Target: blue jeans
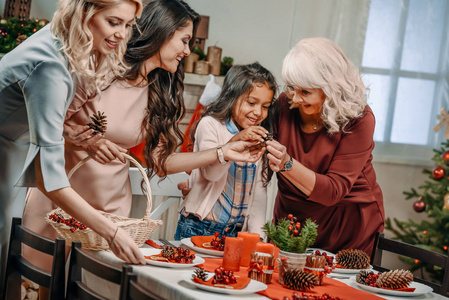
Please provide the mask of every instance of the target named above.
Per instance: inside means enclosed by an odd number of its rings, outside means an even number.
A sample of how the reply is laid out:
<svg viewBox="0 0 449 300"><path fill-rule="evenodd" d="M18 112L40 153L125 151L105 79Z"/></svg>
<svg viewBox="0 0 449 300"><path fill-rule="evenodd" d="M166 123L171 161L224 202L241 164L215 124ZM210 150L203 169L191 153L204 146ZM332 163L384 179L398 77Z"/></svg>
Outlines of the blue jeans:
<svg viewBox="0 0 449 300"><path fill-rule="evenodd" d="M180 240L184 238L189 238L193 236L203 236L214 235L214 233L218 231L220 234L220 236L224 234L228 237L236 237L238 232L240 232L242 228L242 224L232 223L234 224L227 224L219 223L207 220L201 220L197 217L190 213L187 217L181 214L179 218L175 235L174 240ZM225 231L227 227L229 230Z"/></svg>

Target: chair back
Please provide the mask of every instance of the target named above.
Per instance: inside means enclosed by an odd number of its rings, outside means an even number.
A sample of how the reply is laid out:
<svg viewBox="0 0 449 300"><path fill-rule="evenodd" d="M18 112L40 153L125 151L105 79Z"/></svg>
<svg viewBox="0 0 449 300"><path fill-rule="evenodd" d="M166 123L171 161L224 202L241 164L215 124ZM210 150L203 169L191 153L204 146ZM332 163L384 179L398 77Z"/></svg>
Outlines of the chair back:
<svg viewBox="0 0 449 300"><path fill-rule="evenodd" d="M371 264L375 270L383 272L389 270L381 266L382 260L382 253L385 251L415 259L442 268L444 272L443 280L441 285L418 277L414 277L414 281L430 286L436 293L447 296L449 289L449 260L448 256L440 253L418 247L413 245L387 238L381 232L377 232L371 256Z"/></svg>
<svg viewBox="0 0 449 300"><path fill-rule="evenodd" d="M6 296L7 300L21 299L21 277L23 276L39 285L49 289L49 300L56 300L64 299L65 279L65 239L58 238L54 241L41 236L22 226L22 218L13 218L10 239L3 291L6 295L2 295L2 299ZM23 244L39 251L53 256L53 260L52 269L50 273L32 264L23 258L22 253L22 246Z"/></svg>
<svg viewBox="0 0 449 300"><path fill-rule="evenodd" d="M125 275L124 283L125 285L123 289L124 298L120 300L161 300L165 299L155 293L149 290L137 281L137 275L134 273L132 273L132 266L127 265L123 267L123 271Z"/></svg>
<svg viewBox="0 0 449 300"><path fill-rule="evenodd" d="M102 295L95 291L85 283L82 281L82 272L87 271L103 279L116 284L122 287L123 285L124 274L121 269L115 267L93 257L87 250L83 249L81 242L72 242L72 248L70 256L68 280L67 283L67 293L66 300L103 300L107 299ZM120 294L122 298L122 288L120 288Z"/></svg>

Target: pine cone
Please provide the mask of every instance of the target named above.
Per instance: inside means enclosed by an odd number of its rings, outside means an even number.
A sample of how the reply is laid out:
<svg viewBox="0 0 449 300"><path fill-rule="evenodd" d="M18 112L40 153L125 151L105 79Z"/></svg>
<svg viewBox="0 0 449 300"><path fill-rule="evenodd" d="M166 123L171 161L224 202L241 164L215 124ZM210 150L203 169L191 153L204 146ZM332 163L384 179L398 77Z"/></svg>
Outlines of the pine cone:
<svg viewBox="0 0 449 300"><path fill-rule="evenodd" d="M313 288L319 284L319 280L317 275L297 269L290 269L283 274L284 286L291 289L301 291L307 291Z"/></svg>
<svg viewBox="0 0 449 300"><path fill-rule="evenodd" d="M90 117L92 121L92 122L87 124L90 128L94 130L93 134L96 135L100 133L105 133L107 128L107 122L106 117L103 112L98 111L98 114L92 114L94 115Z"/></svg>
<svg viewBox="0 0 449 300"><path fill-rule="evenodd" d="M413 274L408 270L402 270L395 269L397 270L393 270L380 274L380 275L375 284L379 287L383 287L393 289L397 289L407 287L410 282L413 281Z"/></svg>
<svg viewBox="0 0 449 300"><path fill-rule="evenodd" d="M363 251L358 249L351 249L349 250L342 250L337 253L335 259L338 264L342 267L348 269L364 269L369 267L370 259L368 255Z"/></svg>
<svg viewBox="0 0 449 300"><path fill-rule="evenodd" d="M166 258L169 259L170 259L171 255L173 255L178 251L175 248L169 245L165 245L161 252L161 255Z"/></svg>
<svg viewBox="0 0 449 300"><path fill-rule="evenodd" d="M196 268L194 271L194 275L192 275L203 281L206 281L207 279L207 275L203 268Z"/></svg>
<svg viewBox="0 0 449 300"><path fill-rule="evenodd" d="M367 279L369 278L369 272L365 270L361 270L356 276L356 282L357 282L364 285L368 285Z"/></svg>

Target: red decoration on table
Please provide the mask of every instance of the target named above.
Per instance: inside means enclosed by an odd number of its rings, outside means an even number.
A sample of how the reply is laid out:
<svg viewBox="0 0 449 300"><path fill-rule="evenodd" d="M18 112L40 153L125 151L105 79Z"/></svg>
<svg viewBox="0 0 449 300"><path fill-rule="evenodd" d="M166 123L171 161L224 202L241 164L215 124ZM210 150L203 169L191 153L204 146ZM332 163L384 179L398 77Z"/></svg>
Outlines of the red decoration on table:
<svg viewBox="0 0 449 300"><path fill-rule="evenodd" d="M195 252L188 249L184 249L178 246L178 251L179 251L179 247L185 251L178 252L169 258L163 257L162 253L156 254L158 255L144 256L144 257L151 260L158 261L165 261L169 263L182 263L191 264L195 258Z"/></svg>
<svg viewBox="0 0 449 300"><path fill-rule="evenodd" d="M226 238L227 237L223 235L219 240L217 236L214 235L210 235L212 236L195 236L191 237L191 242L197 247L203 248L206 249L220 251L224 251L224 245ZM216 241L217 243L213 242Z"/></svg>
<svg viewBox="0 0 449 300"><path fill-rule="evenodd" d="M439 166L435 168L432 173L433 178L438 181L444 178L445 174L445 170L440 166Z"/></svg>
<svg viewBox="0 0 449 300"><path fill-rule="evenodd" d="M235 271L239 271L240 269L240 261L242 253L243 245L243 238L239 237L227 237L226 240L223 257L222 266L227 270Z"/></svg>
<svg viewBox="0 0 449 300"><path fill-rule="evenodd" d="M256 233L246 232L238 232L238 237L244 238L243 239L243 245L240 263L241 266L248 267L251 259L251 254L255 251L257 243L259 242L260 238L260 234Z"/></svg>
<svg viewBox="0 0 449 300"><path fill-rule="evenodd" d="M242 289L246 287L249 283L251 279L246 277L240 277L237 279L232 271L227 271L222 268L223 267L219 267L215 269L213 277L206 281L204 281L193 275L193 281L197 283L206 285L220 288L237 289Z"/></svg>
<svg viewBox="0 0 449 300"><path fill-rule="evenodd" d="M156 243L152 240L148 239L150 240L146 240L145 243L150 246L157 249L160 249L162 246Z"/></svg>
<svg viewBox="0 0 449 300"><path fill-rule="evenodd" d="M421 200L418 200L414 202L413 207L414 210L419 213L425 211L426 207L426 203L425 202Z"/></svg>

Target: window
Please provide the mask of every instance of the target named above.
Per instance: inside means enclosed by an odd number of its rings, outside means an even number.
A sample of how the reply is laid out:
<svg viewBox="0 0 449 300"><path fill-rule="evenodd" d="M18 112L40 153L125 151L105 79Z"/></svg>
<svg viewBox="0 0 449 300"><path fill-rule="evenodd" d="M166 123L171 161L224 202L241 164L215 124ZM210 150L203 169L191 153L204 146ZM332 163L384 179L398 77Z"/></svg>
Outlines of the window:
<svg viewBox="0 0 449 300"><path fill-rule="evenodd" d="M449 75L449 49L448 45L449 19L449 1L445 0L371 0L361 71L365 83L370 89L368 101L376 117L376 128L374 136L377 145L390 147L388 149L407 146L408 152L411 148L410 145L430 149L434 147L438 147L443 137L443 130L437 134L431 129L440 121L436 118L440 113L440 108L445 107L448 111Z"/></svg>

